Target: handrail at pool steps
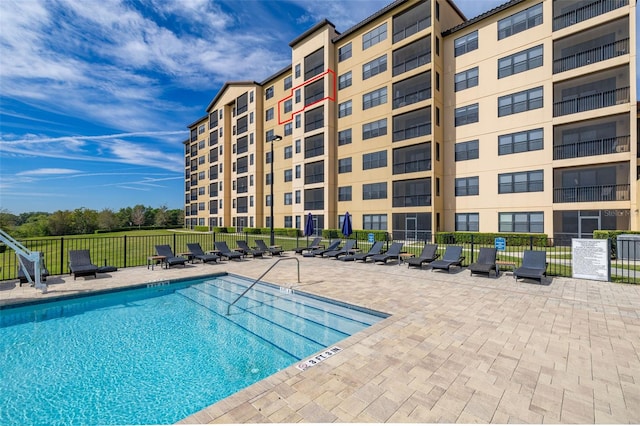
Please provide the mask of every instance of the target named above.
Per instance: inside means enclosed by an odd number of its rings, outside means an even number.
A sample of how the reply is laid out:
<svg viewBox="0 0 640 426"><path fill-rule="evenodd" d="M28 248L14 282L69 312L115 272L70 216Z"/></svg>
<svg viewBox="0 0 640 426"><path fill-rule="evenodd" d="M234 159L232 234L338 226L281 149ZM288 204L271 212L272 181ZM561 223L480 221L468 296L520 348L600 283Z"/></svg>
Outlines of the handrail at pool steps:
<svg viewBox="0 0 640 426"><path fill-rule="evenodd" d="M297 271L298 283L300 283L300 263L298 259L294 257L284 257L286 258L281 258L277 260L262 274L249 285L234 301L229 304L227 311L227 316L230 315L230 311L231 307L247 293L257 283L272 269L281 261L288 260L296 260L297 264Z"/></svg>

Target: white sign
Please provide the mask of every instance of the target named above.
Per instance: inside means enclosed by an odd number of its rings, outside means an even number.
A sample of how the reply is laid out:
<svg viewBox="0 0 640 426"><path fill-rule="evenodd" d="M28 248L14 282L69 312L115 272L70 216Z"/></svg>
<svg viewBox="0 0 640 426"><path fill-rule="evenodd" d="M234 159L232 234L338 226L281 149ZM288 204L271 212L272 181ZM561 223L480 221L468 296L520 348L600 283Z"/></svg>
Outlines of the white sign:
<svg viewBox="0 0 640 426"><path fill-rule="evenodd" d="M591 239L572 239L572 276L575 278L580 278L601 281L610 281L610 253L609 240Z"/></svg>
<svg viewBox="0 0 640 426"><path fill-rule="evenodd" d="M322 352L304 361L299 362L296 366L299 369L303 371L323 361L343 350L339 347L335 346Z"/></svg>

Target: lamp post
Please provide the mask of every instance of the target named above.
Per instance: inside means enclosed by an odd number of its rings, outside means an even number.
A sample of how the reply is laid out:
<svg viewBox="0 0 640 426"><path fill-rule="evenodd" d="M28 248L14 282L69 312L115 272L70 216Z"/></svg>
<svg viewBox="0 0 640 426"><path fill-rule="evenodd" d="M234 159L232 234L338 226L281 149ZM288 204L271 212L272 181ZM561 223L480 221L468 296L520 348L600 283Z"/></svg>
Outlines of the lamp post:
<svg viewBox="0 0 640 426"><path fill-rule="evenodd" d="M273 190L274 186L274 145L275 141L283 140L282 136L277 135L273 135L270 140L271 144L270 153L270 213L270 244L271 246L275 245L274 224L274 194Z"/></svg>

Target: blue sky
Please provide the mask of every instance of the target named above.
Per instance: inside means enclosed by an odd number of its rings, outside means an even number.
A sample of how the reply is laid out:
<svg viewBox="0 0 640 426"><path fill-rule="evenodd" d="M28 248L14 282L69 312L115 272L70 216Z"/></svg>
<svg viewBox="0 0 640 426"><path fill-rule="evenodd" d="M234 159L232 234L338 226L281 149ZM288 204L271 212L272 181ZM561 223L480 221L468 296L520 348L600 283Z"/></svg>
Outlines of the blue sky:
<svg viewBox="0 0 640 426"><path fill-rule="evenodd" d="M252 80L261 81L290 63L289 42L323 18L328 18L341 33L388 4L391 0L301 0L277 1L154 0L0 0L0 209L16 214L23 212L110 208L114 210L138 204L154 207L182 208L184 177L183 141L189 137L186 126L205 114L205 108L225 81ZM469 19L500 4L507 0L459 0L455 2Z"/></svg>

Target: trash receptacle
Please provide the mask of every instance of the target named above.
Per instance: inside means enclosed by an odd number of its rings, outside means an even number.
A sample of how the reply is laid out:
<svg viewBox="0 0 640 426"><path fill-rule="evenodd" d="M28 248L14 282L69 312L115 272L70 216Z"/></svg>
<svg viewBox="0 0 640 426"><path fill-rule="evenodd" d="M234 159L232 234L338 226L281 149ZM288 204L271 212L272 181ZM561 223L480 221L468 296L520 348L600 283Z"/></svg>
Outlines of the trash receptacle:
<svg viewBox="0 0 640 426"><path fill-rule="evenodd" d="M617 240L616 242L617 248L616 250L617 258L621 260L640 260L640 234L622 234L617 236Z"/></svg>

